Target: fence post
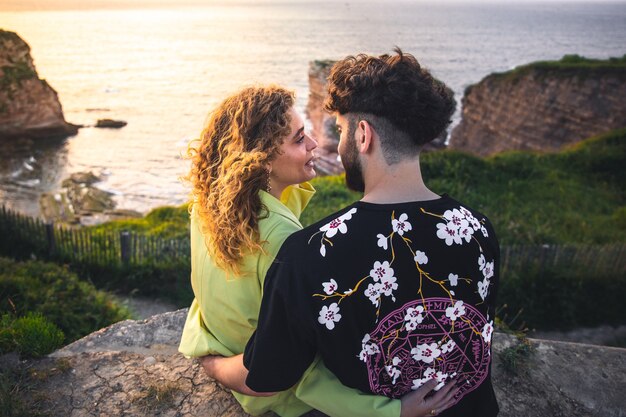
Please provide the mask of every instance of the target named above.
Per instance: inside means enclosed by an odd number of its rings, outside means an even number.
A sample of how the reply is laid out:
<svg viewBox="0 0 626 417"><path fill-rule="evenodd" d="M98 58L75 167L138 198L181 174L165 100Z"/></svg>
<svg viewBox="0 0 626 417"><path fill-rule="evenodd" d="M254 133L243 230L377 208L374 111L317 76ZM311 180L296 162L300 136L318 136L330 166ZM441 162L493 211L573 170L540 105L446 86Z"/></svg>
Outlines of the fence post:
<svg viewBox="0 0 626 417"><path fill-rule="evenodd" d="M56 244L54 232L54 224L55 223L51 222L45 224L46 242L47 240L48 254L49 256L53 256L55 254L56 250Z"/></svg>
<svg viewBox="0 0 626 417"><path fill-rule="evenodd" d="M127 231L121 231L120 234L121 259L124 266L127 266L129 263L131 254L130 249L130 233Z"/></svg>

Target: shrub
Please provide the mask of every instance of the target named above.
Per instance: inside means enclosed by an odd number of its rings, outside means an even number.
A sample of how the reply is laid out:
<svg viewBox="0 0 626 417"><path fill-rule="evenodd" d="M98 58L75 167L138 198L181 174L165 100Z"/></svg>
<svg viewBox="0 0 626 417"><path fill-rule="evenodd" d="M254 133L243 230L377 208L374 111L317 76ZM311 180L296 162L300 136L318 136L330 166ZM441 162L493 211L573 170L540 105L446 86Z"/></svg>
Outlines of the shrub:
<svg viewBox="0 0 626 417"><path fill-rule="evenodd" d="M110 295L95 288L92 284L82 281L65 267L37 261L17 262L4 258L0 258L0 311L11 312L16 316L25 316L30 312L39 313L65 333L65 342L69 343L94 331L129 317L128 311L115 303Z"/></svg>
<svg viewBox="0 0 626 417"><path fill-rule="evenodd" d="M7 314L3 315L0 321L0 353L5 353L16 351L22 356L35 358L43 356L57 349L62 345L64 338L63 332L53 323L49 321L39 313L28 312L24 317L15 318L11 315Z"/></svg>
<svg viewBox="0 0 626 417"><path fill-rule="evenodd" d="M531 265L524 269L511 270L501 279L498 297L498 304L507 306L509 312L521 312L518 320L526 322L527 327L546 330L558 329L562 330L583 326L596 326L601 324L624 325L623 302L623 295L626 290L626 280L623 274L618 273L598 275L586 273L585 269L575 267L554 269Z"/></svg>

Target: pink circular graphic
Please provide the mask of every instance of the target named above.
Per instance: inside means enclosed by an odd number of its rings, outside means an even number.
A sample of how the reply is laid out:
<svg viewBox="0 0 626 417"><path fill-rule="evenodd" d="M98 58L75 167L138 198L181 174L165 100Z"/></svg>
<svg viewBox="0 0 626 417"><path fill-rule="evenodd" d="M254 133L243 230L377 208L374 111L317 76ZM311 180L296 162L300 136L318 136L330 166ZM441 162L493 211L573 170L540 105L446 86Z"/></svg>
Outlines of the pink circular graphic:
<svg viewBox="0 0 626 417"><path fill-rule="evenodd" d="M367 347L368 354L362 355L368 370L370 387L373 393L397 398L418 387L430 378L436 378L439 382L437 390L449 379L459 375L460 390L455 398L457 402L465 395L478 387L487 376L490 359L490 343L485 342L482 333L487 320L477 309L469 305L464 305L465 312L454 321L454 328L450 317L446 316L446 309L454 306L449 298L430 298L423 301L419 299L408 303L383 318L377 327L369 336Z"/></svg>

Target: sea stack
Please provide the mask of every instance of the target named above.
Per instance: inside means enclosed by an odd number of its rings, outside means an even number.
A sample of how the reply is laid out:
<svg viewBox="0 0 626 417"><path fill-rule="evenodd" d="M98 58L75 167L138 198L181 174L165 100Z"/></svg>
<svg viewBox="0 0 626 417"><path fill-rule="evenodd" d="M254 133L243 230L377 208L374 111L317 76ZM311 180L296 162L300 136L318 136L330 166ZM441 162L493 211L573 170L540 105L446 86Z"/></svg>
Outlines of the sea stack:
<svg viewBox="0 0 626 417"><path fill-rule="evenodd" d="M62 110L56 91L44 80L39 78L31 57L29 45L14 32L0 30L0 140L12 137L25 137L39 139L66 137L77 133L78 126L66 122Z"/></svg>
<svg viewBox="0 0 626 417"><path fill-rule="evenodd" d="M558 61L538 62L519 67L508 72L489 75L478 83L467 88L462 101L462 121L453 131L449 144L450 148L466 151L481 156L491 155L499 152L517 150L556 151L569 144L616 129L626 127L626 56L607 60L594 60L572 55Z"/></svg>

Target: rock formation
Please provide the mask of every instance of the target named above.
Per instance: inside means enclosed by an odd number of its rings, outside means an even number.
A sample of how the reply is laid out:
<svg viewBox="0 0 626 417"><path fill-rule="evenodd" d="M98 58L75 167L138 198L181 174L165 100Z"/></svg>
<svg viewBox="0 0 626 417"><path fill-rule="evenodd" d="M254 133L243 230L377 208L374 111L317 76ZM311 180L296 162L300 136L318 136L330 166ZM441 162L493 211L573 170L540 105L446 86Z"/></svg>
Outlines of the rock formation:
<svg viewBox="0 0 626 417"><path fill-rule="evenodd" d="M40 205L42 216L45 220L72 225L79 224L87 226L106 222L112 220L131 218L141 218L142 214L133 210L115 209L116 204L112 197L112 193L99 189L93 185L102 179L91 172L79 172L71 175L62 181L62 187L58 192L41 194Z"/></svg>
<svg viewBox="0 0 626 417"><path fill-rule="evenodd" d="M24 401L36 401L53 416L108 416L112 415L135 416L247 416L227 390L203 374L197 362L183 358L176 350L187 309L155 316L143 321L123 321L94 333L59 350L45 359L28 363L33 390ZM626 350L580 344L534 340L521 341L514 336L499 333L494 336L493 377L502 417L550 417L557 416L580 417L617 417L625 415L626 405L623 389L626 383Z"/></svg>
<svg viewBox="0 0 626 417"><path fill-rule="evenodd" d="M78 127L65 121L60 103L56 92L45 80L39 79L30 54L30 47L14 32L0 30L0 139L8 137L24 137L39 138L64 137L76 134Z"/></svg>
<svg viewBox="0 0 626 417"><path fill-rule="evenodd" d="M588 60L575 56L566 56L562 61L530 64L505 73L489 75L478 83L467 88L462 101L462 121L453 131L449 144L450 148L462 150L483 156L509 150L524 150L555 151L567 145L626 125L626 58L601 61Z"/></svg>
<svg viewBox="0 0 626 417"><path fill-rule="evenodd" d="M316 163L316 167L321 174L332 175L343 172L343 168L337 154L337 147L339 139L338 133L335 127L335 118L323 110L323 103L327 95L327 79L331 68L335 61L327 60L310 61L309 68L309 97L306 109L306 114L312 125L312 133L318 142L318 148L315 152L319 157ZM429 151L441 149L445 147L445 142L447 131L440 137L425 146L424 150Z"/></svg>

